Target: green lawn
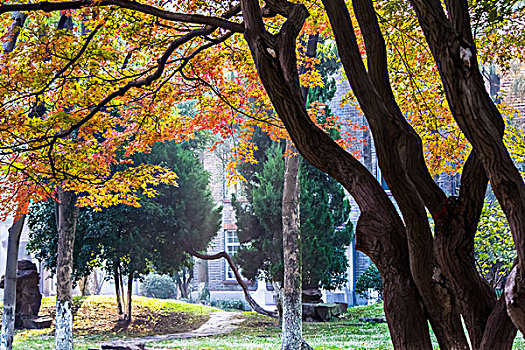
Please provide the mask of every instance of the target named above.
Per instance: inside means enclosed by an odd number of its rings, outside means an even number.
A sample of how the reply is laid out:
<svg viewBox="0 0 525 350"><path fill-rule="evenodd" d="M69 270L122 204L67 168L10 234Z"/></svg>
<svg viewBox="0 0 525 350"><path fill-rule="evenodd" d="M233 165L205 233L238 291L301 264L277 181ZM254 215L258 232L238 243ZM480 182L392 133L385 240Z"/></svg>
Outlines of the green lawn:
<svg viewBox="0 0 525 350"><path fill-rule="evenodd" d="M387 324L376 324L368 323L364 325L356 325L361 317L376 317L383 316L382 304L375 305L351 308L346 316L334 322L324 323L304 323L303 328L304 336L308 343L317 350L354 349L393 349L390 339ZM148 345L148 349L175 349L179 350L200 349L242 350L253 349L276 350L280 349L280 328L274 321L266 317L253 313L243 313L247 320L237 330L230 334L221 336L198 339L189 339L150 343ZM521 336L516 339L514 349L525 349L525 342ZM432 335L433 346L438 349L437 340Z"/></svg>
<svg viewBox="0 0 525 350"><path fill-rule="evenodd" d="M148 329L109 330L105 320L112 314L111 308L114 304L114 299L106 297L90 297L86 298L75 298L77 317L75 321L75 349L82 350L99 347L101 341L125 337L132 335L160 334L168 332L177 324L166 325L162 328L152 328L150 324L157 322L170 323L186 322L186 329L195 328L205 320L209 314L218 309L172 301L139 298L135 298L137 312L151 318L146 323L138 326L139 328L148 325ZM334 322L326 323L304 323L304 335L310 345L318 350L347 349L392 349L387 324L376 324L354 325L359 321L359 317L375 317L384 315L381 304L351 308L344 317ZM280 328L274 319L247 311L243 316L245 320L237 330L227 335L205 338L177 340L149 343L148 349L168 350L213 349L237 350L252 349L279 349L280 339ZM17 332L14 350L53 350L53 329L49 330L37 330ZM521 336L516 339L514 349L525 349L525 342ZM49 310L54 300L44 299L43 310ZM439 349L434 338L435 349ZM172 318L162 320L161 316ZM195 322L192 328L188 322Z"/></svg>
<svg viewBox="0 0 525 350"><path fill-rule="evenodd" d="M175 333L195 329L208 320L211 312L218 311L218 309L199 305L190 304L174 300L163 300L140 297L133 297L133 322L129 324L118 323L118 315L115 298L106 296L91 296L87 297L74 297L74 322L75 348L81 350L97 347L101 341L122 338L146 336L150 335ZM54 335L53 325L50 329L17 331L14 342L14 350L53 349ZM54 317L55 298L43 298L40 315L49 314Z"/></svg>

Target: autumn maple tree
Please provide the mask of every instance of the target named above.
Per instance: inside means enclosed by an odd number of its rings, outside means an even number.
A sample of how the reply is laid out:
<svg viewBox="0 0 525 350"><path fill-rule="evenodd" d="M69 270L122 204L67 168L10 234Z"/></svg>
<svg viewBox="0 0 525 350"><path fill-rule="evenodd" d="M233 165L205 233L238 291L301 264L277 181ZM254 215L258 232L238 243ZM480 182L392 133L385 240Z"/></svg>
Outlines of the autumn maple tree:
<svg viewBox="0 0 525 350"><path fill-rule="evenodd" d="M479 60L504 66L505 55L491 55L483 45L498 47L497 35L508 48L521 41L519 26L524 7L517 1L416 0L406 1L336 0L289 2L281 0L199 1L170 2L114 0L76 0L51 2L2 3L0 10L5 36L11 35L12 13L23 11L27 16L13 52L3 57L0 89L2 125L0 132L4 168L9 179L4 184L18 197L20 180L33 179L35 184L56 184L85 195L82 204L100 204L117 199L134 204L134 195L121 189L132 182L132 173L110 174L116 149L123 149L126 155L145 149L155 140L190 138L195 131L206 129L238 141L231 167L240 161L253 161L252 125L259 125L275 139L288 135L308 162L338 180L353 196L362 212L356 228L357 247L373 259L383 278L385 311L395 349L431 349L428 321L442 349L510 349L517 330L525 331L525 246L525 185L509 153L513 146L504 144L504 119L485 87ZM401 211L400 215L373 175L315 122L315 109L305 105L303 88L323 85L317 72L299 68L313 65L306 49L309 36L318 35L334 38L345 75L365 117L375 145L380 169ZM508 279L505 294L498 299L477 273L474 257L474 238L489 180L509 223L517 253L517 262ZM462 170L459 196L447 196L434 181L431 173ZM179 102L194 100L196 114L180 113ZM73 23L69 30L57 29L57 24L66 15ZM485 10L495 3L500 10L486 18ZM285 349L298 349L302 344L286 344ZM434 220L433 231L426 211ZM91 189L104 188L100 195Z"/></svg>

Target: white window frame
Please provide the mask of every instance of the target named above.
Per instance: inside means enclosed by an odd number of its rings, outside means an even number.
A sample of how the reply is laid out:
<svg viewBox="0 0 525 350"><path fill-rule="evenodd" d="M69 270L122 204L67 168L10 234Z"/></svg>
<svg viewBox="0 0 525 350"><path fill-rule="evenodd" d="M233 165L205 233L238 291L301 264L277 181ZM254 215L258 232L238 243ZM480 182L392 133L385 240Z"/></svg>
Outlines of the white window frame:
<svg viewBox="0 0 525 350"><path fill-rule="evenodd" d="M224 239L225 245L224 243L226 253L233 257L240 247L240 243L237 235L236 230L224 230ZM230 281L236 280L235 275L233 271L229 265L228 261L225 260L225 280Z"/></svg>

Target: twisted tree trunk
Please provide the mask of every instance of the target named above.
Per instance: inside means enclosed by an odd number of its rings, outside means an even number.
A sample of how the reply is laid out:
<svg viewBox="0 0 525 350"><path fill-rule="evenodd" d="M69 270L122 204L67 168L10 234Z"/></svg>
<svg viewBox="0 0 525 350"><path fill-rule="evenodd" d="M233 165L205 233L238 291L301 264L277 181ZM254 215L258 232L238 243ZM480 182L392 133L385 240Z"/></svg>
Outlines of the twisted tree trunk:
<svg viewBox="0 0 525 350"><path fill-rule="evenodd" d="M241 7L246 26L245 37L249 45L262 81L278 114L299 151L310 163L338 180L355 197L362 213L356 229L357 248L369 255L379 268L385 281L385 312L391 332L394 346L400 349L431 349L431 346L427 322L420 298L410 274L408 247L404 225L392 204L379 184L362 164L342 149L310 120L305 108L299 83L295 50L295 41L308 14L304 5L287 3L279 11L288 18L278 35L271 35L265 30L258 2L251 0L242 0Z"/></svg>
<svg viewBox="0 0 525 350"><path fill-rule="evenodd" d="M247 286L242 277L236 265L233 261L229 254L223 251L212 255L208 255L197 252L192 248L186 245L185 249L186 253L203 260L215 260L223 258L227 261L235 276L236 280L239 284L243 290L246 300L250 306L255 312L268 316L273 317L277 317L277 314L274 312L268 311L262 308L251 296Z"/></svg>

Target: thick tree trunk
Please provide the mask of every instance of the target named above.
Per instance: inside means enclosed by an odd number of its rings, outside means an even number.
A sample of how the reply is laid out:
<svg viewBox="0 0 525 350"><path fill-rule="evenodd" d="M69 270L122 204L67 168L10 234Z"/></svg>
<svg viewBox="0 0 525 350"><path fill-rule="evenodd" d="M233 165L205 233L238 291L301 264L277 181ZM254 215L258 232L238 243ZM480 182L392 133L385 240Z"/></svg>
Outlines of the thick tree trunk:
<svg viewBox="0 0 525 350"><path fill-rule="evenodd" d="M56 327L55 338L55 350L73 350L73 316L72 312L73 252L76 226L78 215L78 208L75 206L76 202L76 194L70 191L66 191L59 186L57 190L58 196L58 209L57 216L58 228L57 273Z"/></svg>
<svg viewBox="0 0 525 350"><path fill-rule="evenodd" d="M20 238L23 228L25 220L25 214L21 214L18 218L14 218L12 226L9 230L6 265L4 283L4 291L3 306L2 323L0 343L0 350L11 350L14 336L15 321L16 289L17 270L18 254Z"/></svg>
<svg viewBox="0 0 525 350"><path fill-rule="evenodd" d="M385 307L395 349L431 349L430 341L426 318L416 289L409 273L407 243L404 226L392 204L378 183L362 164L342 149L313 123L306 112L300 91L295 50L295 42L307 15L306 9L300 4L290 5L285 8L287 19L278 35L272 36L265 31L258 2L251 0L242 0L241 5L246 27L245 37L249 45L262 81L278 114L299 151L310 163L338 180L352 195L357 201L362 213L356 230L357 247L367 253L378 265L386 279L391 279L392 283L386 283L390 291L385 290L385 301L397 295L404 296L396 300L397 306L389 301L390 308Z"/></svg>
<svg viewBox="0 0 525 350"><path fill-rule="evenodd" d="M475 46L471 31L467 0L446 1L448 18L439 0L412 0L419 21L438 67L451 110L457 123L480 157L495 194L508 220L518 255L518 262L507 283L506 294L508 311L512 320L521 332L525 332L525 215L525 183L513 162L501 138L501 133L498 127L501 123L501 116L486 90L478 65Z"/></svg>
<svg viewBox="0 0 525 350"><path fill-rule="evenodd" d="M281 349L286 350L300 350L302 342L302 300L301 295L302 287L300 238L299 225L299 184L298 180L299 162L299 158L292 143L288 142L287 147L291 155L285 159L285 167L282 212L283 232L283 247L284 273L282 293L283 308L282 323L282 344Z"/></svg>
<svg viewBox="0 0 525 350"><path fill-rule="evenodd" d="M368 63L368 73L365 67L358 47L350 17L343 0L335 1L323 1L332 26L345 72L369 123L375 143L379 164L383 175L403 215L408 241L410 265L413 278L425 305L431 324L442 349L469 349L453 294L442 275L433 253L433 239L425 208L425 198L431 210L446 198L431 178L424 161L420 139L407 122L397 104L390 88L385 45L381 34L372 2L368 0L358 0L353 3L356 15L365 39ZM418 177L411 177L410 173L416 173Z"/></svg>
<svg viewBox="0 0 525 350"><path fill-rule="evenodd" d="M475 349L486 350L491 350L495 349L502 350L511 350L515 338L517 333L517 329L511 320L507 312L505 297L503 294L496 304L492 312L487 321L479 347L475 347Z"/></svg>

